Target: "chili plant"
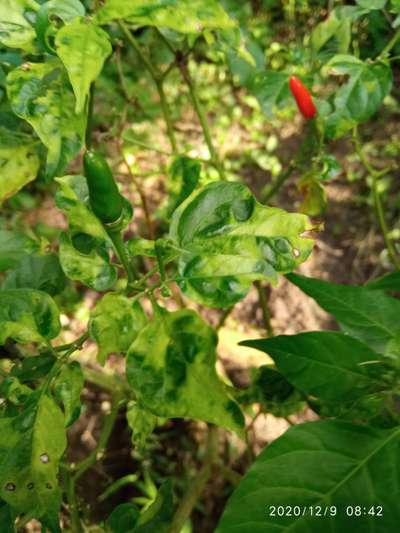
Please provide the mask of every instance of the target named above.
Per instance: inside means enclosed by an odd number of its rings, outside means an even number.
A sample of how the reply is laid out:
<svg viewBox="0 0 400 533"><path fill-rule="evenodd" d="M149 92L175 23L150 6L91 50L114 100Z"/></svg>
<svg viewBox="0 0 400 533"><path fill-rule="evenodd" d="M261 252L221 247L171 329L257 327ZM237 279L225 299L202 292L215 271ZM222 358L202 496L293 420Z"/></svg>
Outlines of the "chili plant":
<svg viewBox="0 0 400 533"><path fill-rule="evenodd" d="M351 136L357 154L368 175L377 216L392 269L400 267L398 249L385 217L379 180L393 173L395 168L375 168L362 144L359 127L377 113L393 88L392 55L400 39L398 2L356 0L356 5L327 6L327 16L307 32L297 28L276 67L264 61L262 31L251 33L246 26L249 10L295 21L296 11L267 3L205 0L107 0L100 2L69 0L2 0L0 7L0 198L6 213L0 233L0 343L3 347L0 384L0 532L20 531L34 518L48 531L109 531L116 533L162 531L176 533L183 531L214 470L238 486L229 500L217 529L218 533L293 531L397 531L400 518L398 453L400 440L399 397L399 275L396 270L363 286L340 285L292 273L310 257L327 203L325 184L341 170L329 150L331 141ZM102 461L120 410L127 417L134 449L144 449L152 431L170 419L182 418L205 422L208 428L204 463L186 491L176 491L170 479L155 489L148 477L142 485L150 500L123 503L96 526L92 526L79 488L83 475ZM289 87L304 118L302 145L283 171L257 196L232 173L216 140L193 73L193 60L201 57L225 69L236 91L239 85L257 100L267 120L274 116L293 118L297 112ZM246 389L237 389L216 372L218 332L198 312L203 308L221 309L221 324L234 307L256 285L269 338L242 342L268 355ZM243 477L222 463L219 427L246 441L245 415L255 403L263 411L286 417L308 405L321 420L297 425L266 448ZM275 286L282 274L337 319L339 330L273 336L265 285ZM86 382L105 390L111 399L97 442L89 454L77 462L68 460L67 432L82 416L81 393ZM61 232L10 225L10 210L19 190L28 185L55 193L55 203L68 224ZM152 212L127 148L131 145L170 157L167 182L168 203L156 213ZM194 156L178 133L177 116L167 84L170 75L179 77L205 139L206 157ZM63 345L62 317L69 312L64 292L85 286L96 296L84 330L76 339ZM151 123L153 110L147 101L150 92L155 91L168 145L166 149L132 134L130 127L137 115ZM376 16L382 16L388 25L385 42L372 58L362 45L362 28ZM298 172L299 213L268 205L294 172ZM132 178L140 199L139 207L132 205L119 180L122 168ZM102 370L112 354L124 360L126 371L112 374ZM107 488L102 499L139 478L132 473ZM83 361L89 341L96 346L98 366L94 368ZM146 225L142 233L136 226L135 210L142 210ZM112 107L114 99L117 107L109 121L97 113Z"/></svg>

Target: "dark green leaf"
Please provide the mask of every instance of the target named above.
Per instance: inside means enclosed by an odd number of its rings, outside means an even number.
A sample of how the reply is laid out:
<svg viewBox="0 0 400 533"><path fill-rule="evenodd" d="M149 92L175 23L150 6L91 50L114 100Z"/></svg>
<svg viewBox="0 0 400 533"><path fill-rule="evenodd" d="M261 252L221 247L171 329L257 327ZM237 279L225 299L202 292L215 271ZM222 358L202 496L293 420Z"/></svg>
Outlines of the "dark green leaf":
<svg viewBox="0 0 400 533"><path fill-rule="evenodd" d="M216 533L320 533L325 530L335 533L350 532L364 533L393 532L397 530L400 517L397 494L400 475L400 464L398 460L400 436L400 429L384 431L337 421L325 421L299 425L291 429L271 444L261 453L228 502ZM346 508L353 505L367 510L374 506L382 506L382 517L373 517L364 512L356 518L346 516ZM284 512L282 517L276 509L279 505L284 509L300 506L300 517L293 512ZM329 506L336 506L338 512L329 514ZM318 505L322 509L320 517L317 510ZM328 514L324 516L324 509L328 507ZM276 508L272 517L272 507Z"/></svg>
<svg viewBox="0 0 400 533"><path fill-rule="evenodd" d="M130 503L119 504L113 511L107 520L107 524L110 529L112 533L128 533L132 532L135 525L136 524L140 514L138 508L134 504Z"/></svg>
<svg viewBox="0 0 400 533"><path fill-rule="evenodd" d="M24 358L20 363L16 363L11 371L11 375L17 377L22 382L31 382L46 376L54 364L57 359L51 354L43 354Z"/></svg>
<svg viewBox="0 0 400 533"><path fill-rule="evenodd" d="M40 290L53 296L63 291L66 285L66 279L61 267L57 256L53 254L45 256L33 255L27 255L23 257L17 268L9 273L2 286L2 289L23 288L30 288Z"/></svg>
<svg viewBox="0 0 400 533"><path fill-rule="evenodd" d="M400 272L391 272L386 274L367 283L365 287L372 290L376 290L393 291L400 292Z"/></svg>
<svg viewBox="0 0 400 533"><path fill-rule="evenodd" d="M243 434L243 416L239 407L229 396L223 384L219 379L215 370L217 337L213 329L209 326L193 311L185 310L170 313L160 308L153 320L143 328L129 350L127 360L127 376L141 406L157 416L170 418L179 417L187 417L207 421L234 431L241 435Z"/></svg>
<svg viewBox="0 0 400 533"><path fill-rule="evenodd" d="M382 62L373 63L365 62L351 55L337 55L332 58L326 67L331 74L341 76L345 75L349 76L348 81L338 89L334 99L335 109L334 113L328 117L326 126L328 135L334 138L338 137L358 123L364 122L370 118L377 112L385 97L391 92L393 78L391 68L386 64Z"/></svg>
<svg viewBox="0 0 400 533"><path fill-rule="evenodd" d="M383 364L382 356L378 355L366 345L351 337L337 332L321 332L302 333L295 335L274 337L269 339L242 341L242 345L249 346L260 350L272 357L278 369L287 379L291 383L306 394L314 396L330 402L350 401L368 393L383 389L388 386L381 380Z"/></svg>
<svg viewBox="0 0 400 533"><path fill-rule="evenodd" d="M289 272L306 259L312 251L313 239L305 237L304 232L313 228L308 218L300 214L290 214L280 209L263 206L256 201L250 191L242 184L230 182L214 182L193 193L175 212L171 220L170 236L181 256L179 263L180 286L189 297L201 304L217 307L229 307L245 296L254 280L265 279L275 284L279 273Z"/></svg>
<svg viewBox="0 0 400 533"><path fill-rule="evenodd" d="M272 117L274 112L275 108L279 108L285 105L290 94L289 89L288 76L286 73L278 71L267 70L256 74L254 78L249 85L249 89L257 99L262 110L268 117Z"/></svg>
<svg viewBox="0 0 400 533"><path fill-rule="evenodd" d="M356 286L335 284L320 280L306 277L295 274L289 274L288 279L316 301L327 312L333 314L340 324L345 332L361 340L378 352L383 353L388 342L400 332L399 318L400 314L400 305L399 301L378 291L372 291L364 287Z"/></svg>
<svg viewBox="0 0 400 533"><path fill-rule="evenodd" d="M58 336L61 328L59 320L59 312L57 306L49 295L43 292L30 289L11 289L9 290L0 290L0 345L5 343L7 338L11 338L20 343L41 342L52 339Z"/></svg>
<svg viewBox="0 0 400 533"><path fill-rule="evenodd" d="M141 514L135 527L131 533L168 533L174 512L172 485L169 479L159 488L155 502L146 511Z"/></svg>

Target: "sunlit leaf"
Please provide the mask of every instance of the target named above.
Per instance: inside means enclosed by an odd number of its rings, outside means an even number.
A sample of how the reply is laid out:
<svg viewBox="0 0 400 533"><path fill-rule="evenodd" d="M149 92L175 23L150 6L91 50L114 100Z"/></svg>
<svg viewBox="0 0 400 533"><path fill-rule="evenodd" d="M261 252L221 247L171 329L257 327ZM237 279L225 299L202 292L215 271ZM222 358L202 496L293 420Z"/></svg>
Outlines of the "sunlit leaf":
<svg viewBox="0 0 400 533"><path fill-rule="evenodd" d="M104 296L97 304L91 313L90 326L90 332L92 337L97 343L99 348L97 358L100 364L104 364L109 354L114 353L126 353L139 332L145 325L147 321L146 316L139 302L134 302L123 295L110 293Z"/></svg>
<svg viewBox="0 0 400 533"><path fill-rule="evenodd" d="M18 289L0 290L0 345L4 343L10 337L20 343L41 342L55 338L60 332L59 312L57 306L49 295L43 292L34 289Z"/></svg>
<svg viewBox="0 0 400 533"><path fill-rule="evenodd" d="M45 63L26 63L10 72L7 78L7 91L14 113L28 122L33 128L48 150L47 163L47 172L50 177L61 173L66 166L76 155L82 146L86 124L86 117L82 114L75 114L75 98L67 80L62 64L57 60L51 60Z"/></svg>
<svg viewBox="0 0 400 533"><path fill-rule="evenodd" d="M5 200L12 196L28 183L32 181L36 178L40 166L40 162L36 151L30 146L21 145L13 147L0 147L0 204Z"/></svg>
<svg viewBox="0 0 400 533"><path fill-rule="evenodd" d="M73 21L66 25L58 31L55 42L58 55L66 67L76 98L76 104L75 109L76 113L80 113L84 110L92 82L94 82L100 74L105 60L112 53L112 49L109 39L108 34L94 24L76 17Z"/></svg>
<svg viewBox="0 0 400 533"><path fill-rule="evenodd" d="M170 230L170 237L181 254L179 265L179 282L182 289L190 298L205 305L219 307L227 307L235 303L246 295L253 281L263 279L276 283L279 273L289 272L308 257L314 242L303 233L313 228L307 217L300 214L289 214L281 209L263 206L256 201L250 191L242 184L230 182L214 182L193 193L173 214Z"/></svg>
<svg viewBox="0 0 400 533"><path fill-rule="evenodd" d="M234 22L223 9L219 2L215 0L133 0L127 2L123 0L106 0L104 6L97 12L97 19L102 24L118 19L124 18L140 26L153 26L170 28L181 33L199 33L206 29L222 29L234 26Z"/></svg>
<svg viewBox="0 0 400 533"><path fill-rule="evenodd" d="M243 416L238 406L229 396L216 373L215 367L216 357L215 352L217 340L214 330L209 326L193 311L185 310L170 313L160 308L153 320L143 328L129 350L127 360L127 377L141 405L155 415L162 417L187 417L211 422L243 435Z"/></svg>

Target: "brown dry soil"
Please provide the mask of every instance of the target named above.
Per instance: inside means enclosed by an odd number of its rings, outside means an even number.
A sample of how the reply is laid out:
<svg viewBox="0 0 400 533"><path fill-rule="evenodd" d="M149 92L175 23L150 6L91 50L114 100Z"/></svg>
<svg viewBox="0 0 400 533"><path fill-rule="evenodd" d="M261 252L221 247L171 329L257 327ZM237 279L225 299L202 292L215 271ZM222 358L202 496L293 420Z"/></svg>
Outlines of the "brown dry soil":
<svg viewBox="0 0 400 533"><path fill-rule="evenodd" d="M78 489L78 497L91 507L84 512L94 522L106 518L115 506L137 496L143 495L137 486L127 486L100 503L99 497L110 483L125 475L149 470L156 485L170 475L177 481L175 485L177 496L185 491L187 480L192 479L201 464L204 435L204 424L174 420L157 429L149 444L148 450L142 455L132 449L129 429L125 421L125 414L121 410L105 457L81 479ZM340 283L361 283L383 272L378 258L383 245L371 208L366 203L354 200L366 195L365 180L349 182L346 176L346 161L343 155L351 151L351 145L340 145L335 148L337 157L344 163L344 172L327 186L328 207L322 219L326 228L317 236L313 256L299 269L303 274ZM236 305L220 330L218 370L237 386L244 387L249 381L249 368L265 364L268 360L263 353L237 346L240 340L264 336L264 324L257 291L253 289L243 301ZM268 291L272 326L275 334L291 334L304 331L336 328L334 321L309 298L282 278L278 287ZM244 473L252 460L263 447L282 434L292 424L315 419L316 415L309 410L287 419L277 418L269 414L258 415L254 420L248 415L248 423L253 424L249 433L250 447L246 446L236 438L221 432L220 453L225 463L240 473ZM110 397L95 386L86 386L82 397L84 408L81 418L69 432L69 460L81 461L95 446ZM195 510L193 528L194 533L209 533L213 531L226 501L232 490L232 484L215 474L209 482L203 498ZM95 304L96 294L79 287L84 293L84 312L74 317L62 317L67 330L64 341L68 342L84 331L88 310ZM144 178L138 173L136 179L140 180L152 213L158 208L164 196L164 177L161 171L156 177ZM42 202L41 207L29 215L29 223L42 222L64 228L65 222L54 206L53 199L47 198ZM257 166L248 164L240 169L241 178L257 194L270 181L271 175ZM296 185L296 176L292 176L272 203L294 212L301 201ZM137 234L145 228L139 196L127 177L121 174L124 192L137 207L135 219L128 232ZM280 144L278 155L283 161L288 160L299 142L298 133L293 133ZM154 155L141 151L136 156L137 166L144 175L154 166ZM202 309L186 301L185 304L198 310L206 320L216 326L221 317L221 311ZM95 348L89 342L78 357L90 365L95 365ZM109 371L123 371L123 360L112 357L105 368ZM36 531L33 523L29 531Z"/></svg>

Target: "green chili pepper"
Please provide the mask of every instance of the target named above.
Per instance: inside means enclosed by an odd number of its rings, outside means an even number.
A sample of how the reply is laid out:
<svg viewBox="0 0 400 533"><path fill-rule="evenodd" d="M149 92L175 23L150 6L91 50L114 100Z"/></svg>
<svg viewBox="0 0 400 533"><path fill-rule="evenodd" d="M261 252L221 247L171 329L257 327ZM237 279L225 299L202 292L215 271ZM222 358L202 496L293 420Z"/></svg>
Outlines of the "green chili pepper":
<svg viewBox="0 0 400 533"><path fill-rule="evenodd" d="M105 159L94 151L87 151L84 156L84 168L88 186L90 204L93 211L99 220L105 224L109 224L115 222L121 217L123 209L123 198L119 191L109 166Z"/></svg>

